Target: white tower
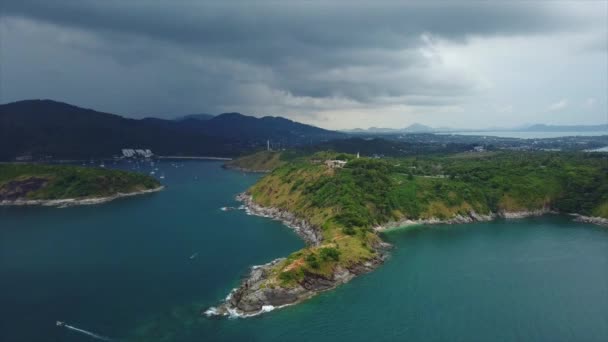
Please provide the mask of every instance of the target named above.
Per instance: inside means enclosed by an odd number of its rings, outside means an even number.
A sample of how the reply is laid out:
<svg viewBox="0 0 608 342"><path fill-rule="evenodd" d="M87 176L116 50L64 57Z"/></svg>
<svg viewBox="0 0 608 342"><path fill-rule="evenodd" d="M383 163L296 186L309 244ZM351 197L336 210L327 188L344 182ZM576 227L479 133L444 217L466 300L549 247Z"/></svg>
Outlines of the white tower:
<svg viewBox="0 0 608 342"><path fill-rule="evenodd" d="M356 157L358 159L360 158L360 154L358 151Z"/></svg>
<svg viewBox="0 0 608 342"><path fill-rule="evenodd" d="M270 143L268 138L267 143L267 151L270 151Z"/></svg>

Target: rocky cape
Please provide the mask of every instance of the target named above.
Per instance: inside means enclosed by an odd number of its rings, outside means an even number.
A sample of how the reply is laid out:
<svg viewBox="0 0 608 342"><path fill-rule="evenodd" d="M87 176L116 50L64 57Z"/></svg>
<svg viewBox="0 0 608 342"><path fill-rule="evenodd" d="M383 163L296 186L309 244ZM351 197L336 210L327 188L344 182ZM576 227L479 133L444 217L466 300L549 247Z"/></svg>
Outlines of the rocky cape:
<svg viewBox="0 0 608 342"><path fill-rule="evenodd" d="M378 253L378 257L371 261L364 262L349 268L337 267L330 278L324 278L311 274L306 274L303 280L294 287L286 288L281 287L269 288L265 286L265 281L272 276L272 268L286 258L276 259L266 264L252 267L250 272L238 287L232 290L223 302L217 307L211 307L202 313L209 316L250 317L282 307L296 304L317 294L334 288L349 281L358 275L369 272L382 264L388 255L387 250L392 246L386 242L373 247ZM242 202L248 214L265 217L280 221L293 230L311 246L319 246L322 242L322 236L319 228L312 225L304 219L298 218L293 213L277 208L261 206L253 201L252 197L246 193L237 195L236 199ZM460 224L489 221L499 218L514 219L558 213L547 206L540 209L525 211L502 212L486 214L479 214L473 211L465 215L458 215L449 219L430 218L413 220L407 219L385 223L373 228L378 233L389 229L414 225L441 224ZM608 226L608 219L573 214L578 221Z"/></svg>
<svg viewBox="0 0 608 342"><path fill-rule="evenodd" d="M156 188L124 193L118 193L111 196L99 197L74 198L46 200L42 199L33 200L25 199L4 200L0 201L0 206L53 206L62 208L65 207L80 205L91 205L104 203L121 198L134 196L152 193L160 191L164 189L164 186L160 186Z"/></svg>
<svg viewBox="0 0 608 342"><path fill-rule="evenodd" d="M323 277L313 274L306 274L303 280L295 286L287 288L280 287L270 288L264 286L266 281L272 274L272 268L286 258L276 259L265 265L253 266L250 273L242 282L239 287L232 290L223 303L216 307L212 307L203 312L206 316L250 317L282 307L295 304L307 299L321 292L332 289L351 280L358 275L372 271L382 263L387 256L386 250L390 248L390 244L383 243L372 247L378 252L378 256L372 260L360 263L347 268L339 266L335 268L331 277ZM311 246L319 246L323 241L320 229L312 225L304 219L298 218L292 213L278 208L264 207L254 202L251 196L246 193L238 194L237 199L243 203L248 214L265 217L278 220L293 230Z"/></svg>

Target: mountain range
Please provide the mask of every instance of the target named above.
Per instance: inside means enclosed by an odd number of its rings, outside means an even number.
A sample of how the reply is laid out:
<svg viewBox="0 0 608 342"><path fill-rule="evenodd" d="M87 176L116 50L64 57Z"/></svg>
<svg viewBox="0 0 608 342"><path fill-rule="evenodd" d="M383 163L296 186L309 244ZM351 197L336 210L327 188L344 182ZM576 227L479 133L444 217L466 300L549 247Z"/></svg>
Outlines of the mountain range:
<svg viewBox="0 0 608 342"><path fill-rule="evenodd" d="M268 139L274 147L288 147L321 142L333 139L345 138L346 134L299 123L280 117L266 117L258 118L237 113L227 113L203 119L199 116L187 116L177 120L169 120L154 118L132 119L113 114L82 108L65 103L49 100L24 100L0 105L0 160L12 160L17 157L25 155L37 158L48 156L60 159L81 159L107 157L120 154L122 148L134 148L151 149L155 154L164 155L209 156L234 156L249 152L266 146Z"/></svg>

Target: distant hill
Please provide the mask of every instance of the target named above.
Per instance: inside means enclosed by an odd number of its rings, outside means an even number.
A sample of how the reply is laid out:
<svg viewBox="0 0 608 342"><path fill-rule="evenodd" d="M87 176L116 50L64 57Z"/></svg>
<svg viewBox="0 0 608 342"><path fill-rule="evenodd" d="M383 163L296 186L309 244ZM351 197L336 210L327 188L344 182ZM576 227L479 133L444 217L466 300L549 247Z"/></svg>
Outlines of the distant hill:
<svg viewBox="0 0 608 342"><path fill-rule="evenodd" d="M149 118L139 120L126 118L112 114L100 112L50 100L27 100L0 105L0 160L12 160L17 156L30 155L36 158L47 156L64 159L81 159L107 157L119 154L122 148L148 148L160 155L221 156L234 156L249 152L266 145L268 138L275 147L280 146L288 147L300 144L317 143L327 139L344 137L344 134L330 131L280 118L268 117L259 119L235 113L225 114L203 121L192 118L180 121Z"/></svg>
<svg viewBox="0 0 608 342"><path fill-rule="evenodd" d="M258 118L237 113L224 113L204 122L201 128L207 135L226 137L236 139L245 139L249 140L266 139L270 139L271 143L276 147L297 145L313 143L347 137L342 133L322 129L317 127L300 123L280 117L273 117L269 116Z"/></svg>
<svg viewBox="0 0 608 342"><path fill-rule="evenodd" d="M437 130L435 128L417 123L415 123L411 125L402 130L408 132L432 132Z"/></svg>
<svg viewBox="0 0 608 342"><path fill-rule="evenodd" d="M202 113L200 114L191 114L178 117L173 120L177 121L181 121L193 119L196 120L205 121L211 119L216 116L210 114L206 114Z"/></svg>
<svg viewBox="0 0 608 342"><path fill-rule="evenodd" d="M404 128L390 128L376 127L372 127L365 129L358 128L350 130L345 130L344 132L352 133L357 134L357 133L364 134L388 134L411 133L423 133L436 132L439 130L432 127L424 125L418 123L414 123Z"/></svg>

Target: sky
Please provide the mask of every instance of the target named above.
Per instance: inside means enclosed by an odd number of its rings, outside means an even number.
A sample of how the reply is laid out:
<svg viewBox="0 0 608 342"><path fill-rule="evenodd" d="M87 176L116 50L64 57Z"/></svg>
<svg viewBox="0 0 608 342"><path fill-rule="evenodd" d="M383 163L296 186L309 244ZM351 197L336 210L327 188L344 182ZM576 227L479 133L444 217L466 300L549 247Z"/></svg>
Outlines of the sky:
<svg viewBox="0 0 608 342"><path fill-rule="evenodd" d="M402 128L416 122L437 127L474 128L511 127L535 123L558 124L608 124L608 0L586 1L372 1L191 1L3 0L0 10L0 103L39 98L51 99L134 118L154 117L171 118L186 114L235 112L258 116L280 116L330 129L381 127Z"/></svg>

